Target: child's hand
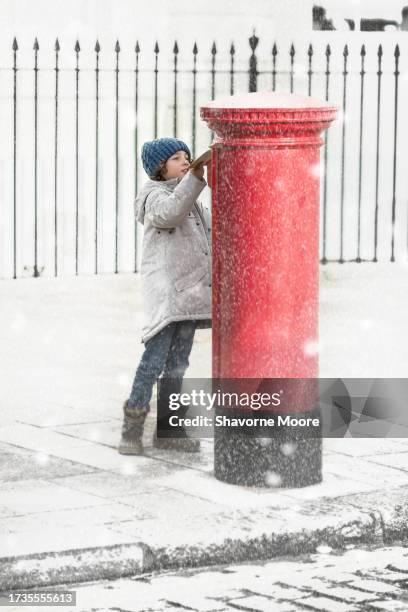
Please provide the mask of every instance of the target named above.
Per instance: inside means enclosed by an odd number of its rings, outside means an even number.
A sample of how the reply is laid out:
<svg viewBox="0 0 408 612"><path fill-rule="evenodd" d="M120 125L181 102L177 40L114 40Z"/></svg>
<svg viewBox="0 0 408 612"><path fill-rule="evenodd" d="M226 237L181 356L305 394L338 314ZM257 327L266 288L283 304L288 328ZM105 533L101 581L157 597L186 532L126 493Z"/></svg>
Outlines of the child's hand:
<svg viewBox="0 0 408 612"><path fill-rule="evenodd" d="M204 176L204 163L200 163L194 168L193 168L190 170L193 175L200 180L202 180Z"/></svg>

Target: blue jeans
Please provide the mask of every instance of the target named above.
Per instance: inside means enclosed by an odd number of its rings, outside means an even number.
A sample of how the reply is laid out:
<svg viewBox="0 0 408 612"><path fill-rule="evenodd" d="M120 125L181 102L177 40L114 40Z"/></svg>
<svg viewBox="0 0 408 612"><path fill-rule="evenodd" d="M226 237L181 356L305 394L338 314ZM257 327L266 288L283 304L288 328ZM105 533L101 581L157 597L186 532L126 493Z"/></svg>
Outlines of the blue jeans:
<svg viewBox="0 0 408 612"><path fill-rule="evenodd" d="M172 380L172 392L180 393L184 374L189 364L189 357L192 347L197 322L193 320L185 320L169 324L145 343L145 349L136 372L131 392L127 404L134 407L143 407L148 405L152 395L152 390L157 378L161 375ZM165 401L164 395L168 392L164 385L160 385L160 393ZM160 396L157 401L160 402Z"/></svg>

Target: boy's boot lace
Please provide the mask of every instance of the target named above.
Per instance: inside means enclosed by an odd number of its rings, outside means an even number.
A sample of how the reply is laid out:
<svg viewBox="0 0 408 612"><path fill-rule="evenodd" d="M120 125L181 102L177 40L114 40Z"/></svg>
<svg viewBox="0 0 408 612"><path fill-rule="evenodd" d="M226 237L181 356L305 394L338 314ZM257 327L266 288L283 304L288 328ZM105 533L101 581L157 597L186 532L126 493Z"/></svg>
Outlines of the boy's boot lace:
<svg viewBox="0 0 408 612"><path fill-rule="evenodd" d="M118 449L119 453L131 455L139 455L143 453L143 448L142 439L145 419L150 409L149 405L142 407L133 407L128 405L128 400L126 400L123 407L124 415L121 438Z"/></svg>

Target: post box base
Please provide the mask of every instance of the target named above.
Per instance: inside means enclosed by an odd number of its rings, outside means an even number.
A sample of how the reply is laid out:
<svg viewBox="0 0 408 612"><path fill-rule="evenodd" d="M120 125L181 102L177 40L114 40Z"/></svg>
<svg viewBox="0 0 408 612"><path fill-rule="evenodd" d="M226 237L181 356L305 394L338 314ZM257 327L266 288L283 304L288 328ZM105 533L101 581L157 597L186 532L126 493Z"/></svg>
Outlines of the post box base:
<svg viewBox="0 0 408 612"><path fill-rule="evenodd" d="M322 440L320 436L308 437L299 436L299 432L277 431L276 436L267 438L256 438L224 427L215 433L214 450L214 474L217 479L232 484L247 486L278 488L299 488L319 483L322 479Z"/></svg>

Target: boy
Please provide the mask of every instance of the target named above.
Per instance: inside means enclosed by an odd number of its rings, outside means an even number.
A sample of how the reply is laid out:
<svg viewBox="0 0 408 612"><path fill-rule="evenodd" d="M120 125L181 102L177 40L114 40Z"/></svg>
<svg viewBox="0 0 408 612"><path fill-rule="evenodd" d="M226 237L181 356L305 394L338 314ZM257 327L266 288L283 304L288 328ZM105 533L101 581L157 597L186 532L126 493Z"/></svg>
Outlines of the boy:
<svg viewBox="0 0 408 612"><path fill-rule="evenodd" d="M196 200L206 185L203 163L190 170L191 155L188 146L182 141L175 138L161 138L143 144L142 153L143 166L150 179L142 188L135 201L135 210L138 221L144 225L141 272L144 301L144 321L141 340L146 346L137 370L130 395L124 405L124 417L119 452L123 454L141 454L143 450L142 439L144 422L150 409L149 403L155 381L161 374L167 383L160 385L158 405L165 405L170 393L180 393L183 377L188 365L196 327L211 326L211 260L210 231L205 212ZM156 431L153 442L156 447L195 452L199 451L199 440L186 438L185 431L181 429L182 438L158 439ZM179 409L178 416L184 416Z"/></svg>

